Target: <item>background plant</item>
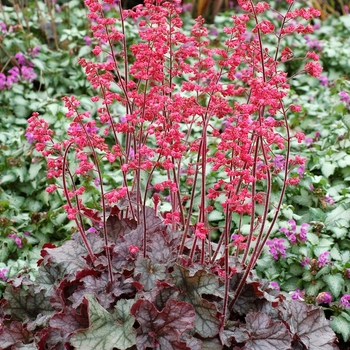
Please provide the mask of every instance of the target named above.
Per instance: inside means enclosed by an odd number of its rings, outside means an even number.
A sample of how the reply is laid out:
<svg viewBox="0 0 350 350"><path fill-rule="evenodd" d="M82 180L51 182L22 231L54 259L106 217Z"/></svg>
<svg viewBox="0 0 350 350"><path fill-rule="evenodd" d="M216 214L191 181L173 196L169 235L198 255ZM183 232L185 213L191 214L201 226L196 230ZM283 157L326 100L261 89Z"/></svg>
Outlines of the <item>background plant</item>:
<svg viewBox="0 0 350 350"><path fill-rule="evenodd" d="M317 109L319 107L316 107L316 103L312 104L313 103L307 104L311 101L308 100L309 96L306 95L310 92L309 87L310 86L315 86L315 88L317 83L318 83L317 79L313 79L313 80L309 78L307 81L303 78L298 78L296 81L295 85L293 84L297 90L299 94L305 92L305 97L301 97L305 102L307 107L305 107L304 111L308 111L313 108L313 109ZM220 204L219 203L217 204L213 204L215 209L208 214L208 219L211 224L212 225L218 227L223 226L223 221L219 219L223 217L223 211ZM105 174L105 182L107 182L111 189L115 184L115 180L113 174L113 167L106 167L104 168ZM295 56L300 56L299 53L300 51L297 50L303 50L306 46L307 40L305 39L298 39L294 37L289 40L292 41L298 46L292 49L295 51ZM316 206L319 206L321 202L319 199L322 199L322 195L326 196L327 190L329 187L327 178L323 178L321 182L322 191L320 196L315 196L315 202L317 202ZM6 238L8 243L12 244L13 250L17 252L16 254L20 255L25 252L25 249L18 249L18 247L14 238L13 237L9 238L7 237L8 231L6 231ZM246 226L242 225L245 223L246 217L244 217L241 221L239 215L233 215L233 218L235 222L234 226L237 230L238 227L245 228ZM285 63L290 65L291 66L287 69L290 69L290 73L291 72L298 70L301 66L300 65L300 61L292 61L287 63ZM343 30L344 32L344 27L339 26L339 21L333 20L332 18L333 22L328 22L330 23L337 24L335 27L336 29L334 33L333 31L332 38L333 39L338 29L340 34ZM208 174L208 182L213 184L217 181L216 178L217 178L216 173L212 173ZM337 61L341 62L340 55L332 59L327 61L326 64L327 62L331 62L333 66L334 65L338 64ZM325 34L322 38L323 38L327 46L328 41L329 43L329 47L331 47L334 40L329 39L331 38L326 36ZM198 135L200 135L201 130L201 126L194 126L193 128L196 132L193 137L194 138L198 137ZM300 113L293 119L293 126L295 122L295 127L299 126ZM287 205L284 209L284 213L290 216L291 210L292 208ZM84 184L86 188L86 192L89 192L91 188L92 193L95 193L95 188L94 191L92 185L89 189L86 185L90 182L88 181L84 182ZM334 77L334 72L336 72L336 74L341 74L342 69L340 71L338 66L336 71L334 70L330 72L330 77L331 79L333 75ZM222 15L222 16L218 18L217 25L220 25L220 23L224 23L225 17L225 15ZM170 208L170 203L164 203L163 206L163 211L165 211ZM217 33L210 31L210 38L215 39L216 35L218 35ZM346 43L346 35L342 33L342 36L340 40L342 40L342 43ZM319 98L317 102L323 106L324 106L324 100L323 98ZM5 214L8 209L10 209L7 204L6 202L5 204L4 209ZM13 151L11 150L5 155L6 159L7 159ZM27 266L28 262L25 260L21 260L24 262L22 262L23 266ZM6 196L7 200L11 203L10 206L12 205L11 201L12 197ZM273 19L273 14L266 14L269 18ZM49 228L48 230L48 234L51 234L53 228ZM39 234L40 230L35 230L34 228L35 235ZM311 40L310 39L309 41L312 45L311 41L315 39L316 37L311 36ZM14 188L14 186L11 186L11 192L9 193L13 194ZM23 133L24 135L23 129L22 129L19 134L22 135L22 140L23 138ZM73 6L70 13L74 13L75 7ZM321 52L321 60L322 58L326 59L327 56L324 56ZM46 240L47 238L44 234L42 242ZM164 197L167 197L167 193L160 194ZM22 236L23 238L28 237L22 232ZM322 128L321 123L316 127L318 128ZM306 92L305 90L305 83L308 85ZM90 201L89 207L93 207L93 205ZM298 193L296 192L292 192L290 193L294 195ZM213 144L207 146L210 147L214 148ZM44 180L42 184L42 190L44 187ZM31 251L31 249L29 245L27 250ZM347 45L343 45L341 46L344 47L344 51ZM57 128L61 128L62 127L57 124ZM185 183L185 177L183 174L182 178L183 178ZM9 265L13 265L13 261L11 261ZM162 174L158 174L159 178L163 175ZM75 57L71 55L68 57L72 58ZM334 52L339 52L339 50L334 50ZM52 203L48 202L47 202L49 206ZM314 111L315 115L317 114L317 111ZM306 127L308 124L306 121L305 123ZM219 124L218 122L217 128L219 129ZM26 259L27 259L24 253L23 256ZM129 30L133 27L130 25ZM50 121L50 119L46 118L47 121ZM12 148L16 145L11 145ZM294 196L291 195L291 200ZM188 22L188 18L186 18L187 23ZM188 24L186 24L187 29L188 28ZM326 35L326 30L324 30L324 32ZM345 65L343 65L345 72ZM74 80L78 82L79 79ZM62 112L61 117L63 117L63 113ZM74 68L73 72L77 70L75 69ZM89 177L87 180L91 180ZM289 217L287 216L285 217L289 219ZM62 228L61 226L62 234L63 232ZM64 218L63 214L61 217ZM341 61L345 62L343 59ZM152 205L154 204L151 201ZM299 153L300 149L298 149ZM300 221L301 223L304 221ZM17 235L19 235L18 233L17 231ZM212 41L215 42L215 40ZM34 69L36 69L35 66ZM32 232L32 230L29 231ZM6 257L5 262L7 258ZM333 29L333 24L332 27ZM82 74L81 77L83 76ZM220 126L221 128L221 123ZM9 186L10 188L10 183ZM303 191L302 194L304 193ZM241 225L243 226L238 226ZM218 229L217 232L219 231Z"/></svg>

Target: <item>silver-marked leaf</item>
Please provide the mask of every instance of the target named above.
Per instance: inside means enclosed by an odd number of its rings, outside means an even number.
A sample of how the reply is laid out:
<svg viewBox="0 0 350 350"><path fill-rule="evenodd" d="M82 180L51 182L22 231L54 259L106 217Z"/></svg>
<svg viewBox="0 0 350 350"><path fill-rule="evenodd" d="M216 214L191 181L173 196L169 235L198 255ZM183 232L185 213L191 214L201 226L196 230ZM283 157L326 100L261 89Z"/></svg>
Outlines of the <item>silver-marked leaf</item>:
<svg viewBox="0 0 350 350"><path fill-rule="evenodd" d="M333 275L332 274L326 275L323 278L323 280L327 283L327 287L328 287L330 292L332 293L335 298L339 297L340 294L343 288L345 281L342 275L343 274L337 273Z"/></svg>
<svg viewBox="0 0 350 350"><path fill-rule="evenodd" d="M176 287L180 290L181 294L179 296L180 299L194 306L196 312L195 329L202 337L215 337L219 332L220 322L218 317L219 313L214 303L212 303L207 300L202 298L202 294L217 295L219 288L219 283L215 275L210 274L204 270L197 270L192 276L189 270L181 266L175 265L173 275Z"/></svg>
<svg viewBox="0 0 350 350"><path fill-rule="evenodd" d="M291 334L282 321L273 322L271 318L267 314L260 312L255 313L251 313L246 316L246 323L247 329L250 334L249 340L246 343L246 348L252 350L269 350L273 349L284 350L288 350L291 348L291 344L292 338Z"/></svg>
<svg viewBox="0 0 350 350"><path fill-rule="evenodd" d="M4 297L6 299L7 303L4 308L5 312L11 315L13 319L22 321L31 320L35 320L39 314L44 315L49 314L53 310L49 301L45 296L44 293L36 293L33 286L29 286L27 290L24 290L20 288L16 289L9 287L5 290Z"/></svg>
<svg viewBox="0 0 350 350"><path fill-rule="evenodd" d="M193 324L195 317L195 312L192 306L184 302L180 302L170 299L167 303L163 310L159 311L156 308L149 300L139 300L131 307L131 314L134 315L140 326L137 337L137 345L138 349L145 349L148 347L155 347L156 344L159 344L161 350L192 350L185 344L187 343L181 341L181 336L185 331L193 328Z"/></svg>
<svg viewBox="0 0 350 350"><path fill-rule="evenodd" d="M332 317L331 322L332 327L337 333L341 334L345 342L349 341L350 335L350 324L349 315L348 315L344 312L343 311L340 315Z"/></svg>
<svg viewBox="0 0 350 350"><path fill-rule="evenodd" d="M151 260L147 258L139 257L136 262L135 267L135 276L139 275L138 280L144 286L144 290L148 291L156 287L156 282L159 281L164 280L166 276L165 272L166 270L165 266L158 264L154 264Z"/></svg>
<svg viewBox="0 0 350 350"><path fill-rule="evenodd" d="M130 309L132 301L119 300L116 307L116 310L112 315L99 304L94 296L88 294L85 297L88 302L89 328L83 331L79 331L71 336L71 344L78 349L89 349L112 350L116 348L121 350L125 350L135 344L136 338L136 334L133 328L134 321L134 317L130 315Z"/></svg>
<svg viewBox="0 0 350 350"><path fill-rule="evenodd" d="M322 310L318 308L313 309L308 305L303 302L291 300L290 309L292 316L290 322L293 328L291 330L297 334L308 350L335 350L334 344L336 336L331 327L329 321L325 318Z"/></svg>
<svg viewBox="0 0 350 350"><path fill-rule="evenodd" d="M204 339L203 341L202 350L221 350L223 349L223 345L221 345L220 341L216 338L212 338L214 339Z"/></svg>

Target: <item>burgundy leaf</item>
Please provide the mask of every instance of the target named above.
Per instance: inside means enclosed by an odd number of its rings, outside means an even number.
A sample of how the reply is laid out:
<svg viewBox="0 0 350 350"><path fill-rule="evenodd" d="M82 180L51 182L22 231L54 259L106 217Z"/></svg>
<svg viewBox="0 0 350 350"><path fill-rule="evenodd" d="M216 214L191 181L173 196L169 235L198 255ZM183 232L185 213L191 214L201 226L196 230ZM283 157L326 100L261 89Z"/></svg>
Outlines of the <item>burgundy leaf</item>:
<svg viewBox="0 0 350 350"><path fill-rule="evenodd" d="M179 297L182 300L194 306L196 312L195 329L202 337L214 337L219 333L220 321L219 319L220 315L214 303L208 301L201 297L202 294L215 295L220 295L218 277L203 270L193 270L194 274L188 269L175 264L173 275L175 284L181 293Z"/></svg>
<svg viewBox="0 0 350 350"><path fill-rule="evenodd" d="M54 315L51 319L49 323L50 327L56 329L60 330L63 338L68 338L69 335L76 332L77 330L84 329L88 328L89 325L88 320L88 316L85 308L81 308L82 313L78 313L76 309L72 307L66 307L59 313Z"/></svg>
<svg viewBox="0 0 350 350"><path fill-rule="evenodd" d="M18 322L12 322L9 328L5 326L0 326L0 339L1 349L4 349L18 343L29 340L29 333L24 327L23 329L22 323Z"/></svg>
<svg viewBox="0 0 350 350"><path fill-rule="evenodd" d="M120 219L115 215L111 215L107 220L107 233L109 238L109 242L113 242L116 243L118 239L119 236L123 236L129 233L134 230L137 226L137 222L134 220L126 218L127 219Z"/></svg>
<svg viewBox="0 0 350 350"><path fill-rule="evenodd" d="M316 350L320 349L325 350L332 350L337 348L334 344L336 336L331 327L329 320L325 319L323 311L319 308L313 308L303 302L292 300L290 306L292 318L291 319L292 330L309 350Z"/></svg>
<svg viewBox="0 0 350 350"><path fill-rule="evenodd" d="M185 343L181 341L181 336L185 331L193 328L193 324L195 317L195 312L192 306L184 302L180 302L170 299L163 310L159 311L156 308L149 300L138 300L132 307L130 312L140 324L140 328L138 329L137 342L138 349L146 349L146 347L154 347L158 344L162 350L191 350Z"/></svg>
<svg viewBox="0 0 350 350"><path fill-rule="evenodd" d="M269 316L261 312L255 313L249 313L246 317L246 326L250 336L249 340L246 343L246 348L252 350L269 350L273 349L284 350L290 350L292 338L291 334L282 321L273 322Z"/></svg>
<svg viewBox="0 0 350 350"><path fill-rule="evenodd" d="M78 288L72 295L69 299L73 302L73 307L77 308L81 304L86 293L93 294L98 298L99 302L104 308L108 309L115 300L114 296L107 291L107 286L109 279L108 275L109 274L105 273L100 276L96 277L97 276L86 276L79 281L83 282L83 285L78 287Z"/></svg>
<svg viewBox="0 0 350 350"><path fill-rule="evenodd" d="M162 281L165 277L166 268L160 264L153 264L151 260L147 258L139 257L135 265L135 276L139 275L138 281L144 285L144 290L149 291L156 287L157 281Z"/></svg>

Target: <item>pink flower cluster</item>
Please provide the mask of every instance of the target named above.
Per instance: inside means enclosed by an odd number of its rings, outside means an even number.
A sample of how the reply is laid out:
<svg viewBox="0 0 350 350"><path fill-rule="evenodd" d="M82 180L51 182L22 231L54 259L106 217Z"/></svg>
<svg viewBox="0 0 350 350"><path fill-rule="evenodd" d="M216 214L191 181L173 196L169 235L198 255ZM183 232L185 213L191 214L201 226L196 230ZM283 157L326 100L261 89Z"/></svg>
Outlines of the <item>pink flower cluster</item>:
<svg viewBox="0 0 350 350"><path fill-rule="evenodd" d="M53 179L63 177L63 190L67 200L66 210L70 219L82 214L79 188L75 186L77 177L88 176L98 180L102 205L113 205L122 200L129 202L128 214L136 220L151 196L151 189L169 198L171 209L163 214L164 220L175 228L181 226L201 240L209 236L208 216L218 198L227 217L225 230L226 244L229 244L233 214L246 215L258 220L257 206L262 205L268 208L250 232L257 231L257 235L250 234L245 243L248 250L254 235L259 238L253 253L257 255L262 251L262 236L269 213L273 211L277 218L286 185L297 185L305 169L305 159L290 154L290 143L294 139L301 143L305 137L303 133L290 131L288 123L289 112L298 113L302 108L298 105L284 106L284 100L289 90L289 77L281 68L282 62L294 58L291 48L282 46L283 39L291 33L312 34L313 28L309 23L298 23L296 19L304 22L320 14L313 8L288 11L279 30L267 19L258 17L270 7L267 2L237 1L246 13L232 16L232 26L224 29L227 39L223 47L213 47L208 39L208 31L202 18L197 18L189 37L181 30L183 24L179 14L182 10L181 0L167 1L145 0L144 6L137 6L131 10L122 11L119 18L106 17L102 11L106 3L113 5L114 1L85 0L92 23L92 31L96 42L93 62L81 57L79 62L92 86L100 92L90 100L98 104L96 120L92 119L89 112L81 112L79 102L72 96L63 98L67 110L66 115L71 121L67 139L62 142L55 142L47 124L35 114L29 120L28 136L36 143L35 148L47 157L48 175ZM101 170L103 161L107 161L107 166L119 170L118 186L104 194ZM140 40L128 47L122 24L129 19L138 24ZM310 52L303 58L307 62L302 72L318 77L321 72L317 54ZM279 202L271 207L272 177L278 175L284 179ZM284 239L275 239L267 242L275 259L285 255ZM265 49L264 36L277 36L279 43L274 52ZM209 186L206 180L210 172L218 173L215 183ZM306 223L299 233L290 233L302 241L306 233ZM76 167L71 166L68 155L73 151L75 155ZM256 21L252 34L247 24L253 17ZM154 173L163 175L154 183ZM114 112L116 103L120 112L117 117ZM48 188L49 193L57 189L54 185ZM198 190L198 202L193 198ZM225 128L216 127L224 122Z"/></svg>

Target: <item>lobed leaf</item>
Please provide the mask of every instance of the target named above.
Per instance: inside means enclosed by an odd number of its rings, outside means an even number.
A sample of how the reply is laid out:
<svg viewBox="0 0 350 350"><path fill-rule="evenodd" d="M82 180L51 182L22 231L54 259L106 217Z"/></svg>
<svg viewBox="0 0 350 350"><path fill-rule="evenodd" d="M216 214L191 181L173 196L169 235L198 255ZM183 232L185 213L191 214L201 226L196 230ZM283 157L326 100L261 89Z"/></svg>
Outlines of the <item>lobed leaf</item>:
<svg viewBox="0 0 350 350"><path fill-rule="evenodd" d="M181 293L179 297L180 299L189 303L195 308L196 313L196 317L194 325L195 330L203 337L215 337L219 332L220 322L218 317L219 313L214 303L202 298L202 294L217 295L219 288L219 283L217 277L203 270L197 270L192 276L189 270L176 264L174 267L173 277L176 285L179 289Z"/></svg>
<svg viewBox="0 0 350 350"><path fill-rule="evenodd" d="M312 350L320 350L318 349L331 350L336 349L334 342L336 337L330 326L330 322L325 318L322 310L318 308L313 310L311 306L299 301L293 300L290 303L290 310L291 318L289 323L291 327L291 331L297 335L307 349Z"/></svg>
<svg viewBox="0 0 350 350"><path fill-rule="evenodd" d="M154 264L151 260L147 258L139 257L136 262L135 267L135 276L139 275L138 281L143 284L144 290L149 291L156 287L157 281L165 280L166 274L165 275L166 269L163 265L159 264Z"/></svg>
<svg viewBox="0 0 350 350"><path fill-rule="evenodd" d="M272 350L270 349L288 350L290 349L292 337L289 331L286 327L282 321L273 322L269 316L261 312L247 314L245 319L248 332L250 336L248 341L246 343L246 348L252 350Z"/></svg>
<svg viewBox="0 0 350 350"><path fill-rule="evenodd" d="M70 340L72 345L79 349L91 349L112 350L116 348L121 350L125 350L135 344L136 336L134 328L133 330L134 318L129 312L133 300L119 300L116 306L116 311L112 314L103 308L96 300L95 296L88 294L85 297L88 304L89 324L89 328L85 330L79 331L71 336Z"/></svg>
<svg viewBox="0 0 350 350"><path fill-rule="evenodd" d="M195 317L195 312L192 306L184 302L180 302L170 299L166 304L163 310L159 311L156 308L149 300L138 300L132 307L130 312L140 324L136 341L138 349L146 349L146 347L155 347L155 344L159 344L161 350L192 350L181 339L181 335L187 330L192 329Z"/></svg>

